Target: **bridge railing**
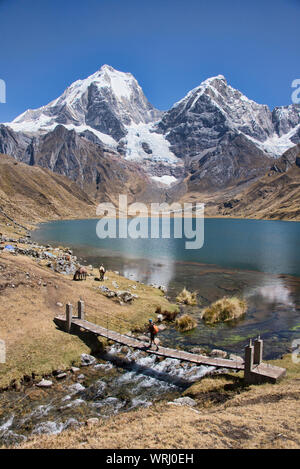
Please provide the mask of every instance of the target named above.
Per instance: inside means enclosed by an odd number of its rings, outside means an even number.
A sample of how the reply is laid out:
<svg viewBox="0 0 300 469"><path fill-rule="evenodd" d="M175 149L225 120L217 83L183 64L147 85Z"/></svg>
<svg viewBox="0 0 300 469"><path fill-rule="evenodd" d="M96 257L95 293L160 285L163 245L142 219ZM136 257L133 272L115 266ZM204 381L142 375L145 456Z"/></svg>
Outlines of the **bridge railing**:
<svg viewBox="0 0 300 469"><path fill-rule="evenodd" d="M130 331L136 329L136 324L132 321L129 320L114 313L101 312L101 317L99 317L99 311L93 306L81 300L77 301L77 315L78 319L85 320L86 306L88 309L89 322L94 322L107 330L106 336L109 340L109 331L112 331L120 336L120 341L122 343L121 336L133 337L131 338L136 339L136 338L125 332L127 328ZM66 328L68 332L70 331L73 317L73 305L69 303L66 306ZM184 358L184 354L189 353L176 347L176 351L179 355L179 360ZM230 361L235 362L235 366L238 370L241 364L240 360L236 359ZM241 356L243 356L246 351L246 350L241 351ZM145 329L144 334L146 334L147 325L145 323ZM216 356L216 361L219 359ZM257 350L256 354L258 354Z"/></svg>

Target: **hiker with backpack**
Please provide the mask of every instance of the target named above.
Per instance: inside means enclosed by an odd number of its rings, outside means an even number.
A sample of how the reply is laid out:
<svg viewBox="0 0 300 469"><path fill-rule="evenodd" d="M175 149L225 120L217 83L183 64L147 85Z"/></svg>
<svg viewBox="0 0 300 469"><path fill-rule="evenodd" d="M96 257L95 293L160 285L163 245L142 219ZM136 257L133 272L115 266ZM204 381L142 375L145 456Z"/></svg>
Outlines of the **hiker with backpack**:
<svg viewBox="0 0 300 469"><path fill-rule="evenodd" d="M156 351L158 350L158 346L155 342L155 338L159 330L157 325L153 323L153 320L151 319L149 319L149 326L148 330L150 334L150 341L149 348L151 348L152 344L156 345Z"/></svg>

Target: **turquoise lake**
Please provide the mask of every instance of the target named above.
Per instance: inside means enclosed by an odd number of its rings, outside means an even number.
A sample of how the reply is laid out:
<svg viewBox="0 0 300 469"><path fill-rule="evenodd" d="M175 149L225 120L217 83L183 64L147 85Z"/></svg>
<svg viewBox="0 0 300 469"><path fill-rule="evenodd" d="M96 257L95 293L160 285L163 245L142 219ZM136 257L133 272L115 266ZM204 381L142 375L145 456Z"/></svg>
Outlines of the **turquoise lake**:
<svg viewBox="0 0 300 469"><path fill-rule="evenodd" d="M82 263L97 265L102 261L109 270L117 270L126 277L149 284L165 285L168 289L168 295L172 301L183 287L198 291L198 305L194 307L186 307L184 310L195 316L198 321L198 328L188 333L180 334L172 327L160 334L164 344L169 345L176 343L186 349L196 346L203 346L209 348L222 348L229 351L242 354L243 349L249 338L260 334L265 340L264 358L276 357L290 349L293 340L300 336L300 223L294 222L229 219L204 219L204 246L200 249L185 249L186 239L176 239L172 236L174 220L171 220L171 239L99 239L96 234L97 219L56 221L42 224L32 234L33 240L43 244L62 245L71 247ZM222 324L212 327L207 326L199 319L201 308L221 297L239 295L246 298L249 306L246 316L236 323ZM151 220L149 219L149 233Z"/></svg>

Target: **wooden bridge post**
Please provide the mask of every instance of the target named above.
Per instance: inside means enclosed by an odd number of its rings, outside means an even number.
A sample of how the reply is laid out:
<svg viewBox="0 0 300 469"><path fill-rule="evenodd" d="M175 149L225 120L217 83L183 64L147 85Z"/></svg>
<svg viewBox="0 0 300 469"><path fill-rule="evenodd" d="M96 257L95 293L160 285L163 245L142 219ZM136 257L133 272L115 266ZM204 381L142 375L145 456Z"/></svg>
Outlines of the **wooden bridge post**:
<svg viewBox="0 0 300 469"><path fill-rule="evenodd" d="M72 323L72 312L73 308L72 304L68 303L66 305L66 331L69 332L70 332Z"/></svg>
<svg viewBox="0 0 300 469"><path fill-rule="evenodd" d="M252 340L250 338L249 344L245 348L244 370L244 378L246 382L250 383L251 381L251 373L253 366L254 353L254 349L252 344Z"/></svg>
<svg viewBox="0 0 300 469"><path fill-rule="evenodd" d="M78 318L83 320L85 319L84 316L85 312L84 311L84 301L80 300L79 302L78 300Z"/></svg>
<svg viewBox="0 0 300 469"><path fill-rule="evenodd" d="M263 341L259 336L254 342L254 359L253 363L257 365L261 364L262 363L263 347Z"/></svg>

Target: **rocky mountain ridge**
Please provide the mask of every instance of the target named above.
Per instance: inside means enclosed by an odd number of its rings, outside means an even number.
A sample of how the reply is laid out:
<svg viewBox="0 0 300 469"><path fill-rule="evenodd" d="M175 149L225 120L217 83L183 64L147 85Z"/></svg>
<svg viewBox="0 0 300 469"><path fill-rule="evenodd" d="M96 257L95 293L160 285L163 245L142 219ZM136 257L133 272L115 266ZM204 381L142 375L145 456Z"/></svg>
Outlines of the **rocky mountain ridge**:
<svg viewBox="0 0 300 469"><path fill-rule="evenodd" d="M243 184L261 177L284 152L300 141L300 105L277 107L272 111L265 105L258 104L230 86L222 75L207 79L166 112L159 111L150 104L135 78L129 73L120 72L105 64L98 72L83 80L79 80L70 85L60 97L39 109L26 111L12 122L0 125L0 151L11 155L19 161L48 168L77 182L87 191L96 189L97 198L108 190L102 182L106 169L108 178L117 172L119 178L125 177L134 167L143 181L143 191L168 190L172 186L172 193L184 183L189 191L218 191L230 186Z"/></svg>

